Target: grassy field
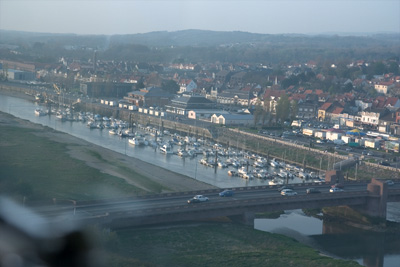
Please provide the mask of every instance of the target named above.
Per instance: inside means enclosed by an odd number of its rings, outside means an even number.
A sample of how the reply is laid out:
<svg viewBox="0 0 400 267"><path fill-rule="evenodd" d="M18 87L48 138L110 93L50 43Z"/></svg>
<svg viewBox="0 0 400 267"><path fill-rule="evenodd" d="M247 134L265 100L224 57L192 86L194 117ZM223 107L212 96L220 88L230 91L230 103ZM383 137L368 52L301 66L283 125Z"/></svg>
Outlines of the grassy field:
<svg viewBox="0 0 400 267"><path fill-rule="evenodd" d="M228 223L204 223L146 229L142 228L115 232L119 243L112 243L113 252L107 266L128 266L133 260L137 260L136 264L140 263L145 266L265 266L360 266L356 262L332 259L321 255L313 249L305 246L290 238L275 234L255 230L251 227Z"/></svg>
<svg viewBox="0 0 400 267"><path fill-rule="evenodd" d="M90 200L129 196L143 193L142 189L136 187L129 184L123 180L101 172L99 170L90 167L83 162L73 158L67 152L66 145L58 142L51 141L47 138L36 135L38 130L21 128L0 126L0 193L5 194L17 200L19 200L25 197L30 200L39 200L46 201L54 198L61 199ZM130 175L135 176L140 180L152 183L147 179L136 173L130 173ZM154 185L154 189L157 193L159 185ZM92 150L87 153L95 153Z"/></svg>
<svg viewBox="0 0 400 267"><path fill-rule="evenodd" d="M105 259L104 266L358 266L355 262L334 259L320 255L313 249L303 245L292 239L279 235L258 231L250 227L232 223L200 223L196 224L120 230L114 232L106 229L96 228L97 244L100 248ZM109 175L89 166L84 162L71 157L67 152L67 144L52 141L40 134L44 130L9 126L0 124L0 194L8 196L20 202L24 196L29 200L43 200L50 201L54 198L63 199L87 200L129 196L146 193L141 189L129 184L122 179ZM163 187L143 176L128 169L116 159L113 165L122 168L130 175L136 177L136 181L152 189L154 193L159 192ZM87 153L101 161L107 161L96 151L88 150Z"/></svg>

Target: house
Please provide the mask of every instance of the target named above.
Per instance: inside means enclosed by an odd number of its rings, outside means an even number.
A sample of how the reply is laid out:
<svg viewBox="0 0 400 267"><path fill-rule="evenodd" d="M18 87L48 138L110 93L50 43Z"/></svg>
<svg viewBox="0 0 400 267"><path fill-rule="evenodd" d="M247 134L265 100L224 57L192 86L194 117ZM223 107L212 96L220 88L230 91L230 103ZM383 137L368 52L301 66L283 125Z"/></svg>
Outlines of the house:
<svg viewBox="0 0 400 267"><path fill-rule="evenodd" d="M381 93L385 95L389 93L388 92L392 87L393 89L394 85L393 81L385 82L381 81L383 82L378 82L378 83L374 85L375 90L379 93Z"/></svg>
<svg viewBox="0 0 400 267"><path fill-rule="evenodd" d="M317 115L318 107L319 106L315 103L311 101L299 101L297 105L297 111L296 118L301 119L315 119Z"/></svg>
<svg viewBox="0 0 400 267"><path fill-rule="evenodd" d="M326 119L326 112L328 108L333 104L329 102L325 103L318 109L318 120L321 121L325 121Z"/></svg>
<svg viewBox="0 0 400 267"><path fill-rule="evenodd" d="M361 117L361 122L364 126L365 125L377 127L379 123L380 117L384 116L387 112L387 110L385 109L375 109L369 108L364 111L358 113Z"/></svg>
<svg viewBox="0 0 400 267"><path fill-rule="evenodd" d="M359 100L355 100L355 106L359 108L359 110L363 111L364 110L368 108L372 107L372 101L357 99Z"/></svg>
<svg viewBox="0 0 400 267"><path fill-rule="evenodd" d="M278 101L286 92L283 90L281 90L267 89L264 94L263 96L264 106L269 106L269 112L271 112L273 114L277 113L276 112L276 108ZM270 103L265 103L267 101Z"/></svg>
<svg viewBox="0 0 400 267"><path fill-rule="evenodd" d="M241 114L215 114L211 116L211 122L215 124L226 125L249 125L254 124L254 116L250 114L245 115Z"/></svg>
<svg viewBox="0 0 400 267"><path fill-rule="evenodd" d="M248 107L249 105L250 95L251 95L249 91L244 91L237 89L231 89L229 90L225 90L218 94L217 99L217 103L228 105L236 105Z"/></svg>
<svg viewBox="0 0 400 267"><path fill-rule="evenodd" d="M336 101L332 102L328 102L323 104L318 110L318 120L321 121L327 121L338 120L339 116L340 117L344 110L344 108L342 104Z"/></svg>
<svg viewBox="0 0 400 267"><path fill-rule="evenodd" d="M197 89L197 85L193 80L187 79L181 79L179 83L180 88L179 92L180 94L185 93L190 93L194 90Z"/></svg>
<svg viewBox="0 0 400 267"><path fill-rule="evenodd" d="M381 117L380 118L378 124L378 132L389 133L392 126L392 125L396 123L396 112L387 112L386 114Z"/></svg>
<svg viewBox="0 0 400 267"><path fill-rule="evenodd" d="M133 91L128 93L128 96L124 97L124 100L138 107L163 107L167 104L169 103L173 96L173 95L165 91L158 87L150 87L142 89L139 91Z"/></svg>

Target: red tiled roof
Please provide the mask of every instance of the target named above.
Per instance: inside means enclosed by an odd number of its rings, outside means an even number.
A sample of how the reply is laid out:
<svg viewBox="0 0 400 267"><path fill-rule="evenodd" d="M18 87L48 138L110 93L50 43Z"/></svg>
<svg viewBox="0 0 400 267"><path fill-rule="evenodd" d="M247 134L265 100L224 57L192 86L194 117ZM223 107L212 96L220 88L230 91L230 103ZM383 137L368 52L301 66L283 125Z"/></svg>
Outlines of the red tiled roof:
<svg viewBox="0 0 400 267"><path fill-rule="evenodd" d="M325 111L333 104L331 103L327 102L323 104L319 109L321 110L325 110Z"/></svg>
<svg viewBox="0 0 400 267"><path fill-rule="evenodd" d="M380 85L389 86L393 84L393 81L389 81L387 82L379 82L378 85Z"/></svg>
<svg viewBox="0 0 400 267"><path fill-rule="evenodd" d="M264 95L264 99L270 97L280 97L285 94L285 91L283 90L277 90L267 89Z"/></svg>
<svg viewBox="0 0 400 267"><path fill-rule="evenodd" d="M316 95L319 95L323 93L323 90L319 89L316 89L315 92Z"/></svg>
<svg viewBox="0 0 400 267"><path fill-rule="evenodd" d="M397 97L391 97L387 98L387 99L384 105L384 106L388 106L389 105L393 106L397 103L398 99Z"/></svg>
<svg viewBox="0 0 400 267"><path fill-rule="evenodd" d="M335 114L339 114L345 109L341 107L337 107L330 113Z"/></svg>
<svg viewBox="0 0 400 267"><path fill-rule="evenodd" d="M294 94L289 98L292 100L301 100L299 99L303 100L306 99L306 95L304 94Z"/></svg>

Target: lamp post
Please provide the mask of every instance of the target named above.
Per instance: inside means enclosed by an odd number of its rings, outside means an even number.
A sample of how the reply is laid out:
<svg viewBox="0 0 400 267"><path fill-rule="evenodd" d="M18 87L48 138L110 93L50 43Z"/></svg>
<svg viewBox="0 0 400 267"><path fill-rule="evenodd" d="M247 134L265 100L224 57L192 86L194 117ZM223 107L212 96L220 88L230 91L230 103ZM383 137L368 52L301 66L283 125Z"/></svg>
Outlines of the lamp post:
<svg viewBox="0 0 400 267"><path fill-rule="evenodd" d="M198 161L196 157L195 161L196 159L195 170L195 180L197 180L197 167Z"/></svg>

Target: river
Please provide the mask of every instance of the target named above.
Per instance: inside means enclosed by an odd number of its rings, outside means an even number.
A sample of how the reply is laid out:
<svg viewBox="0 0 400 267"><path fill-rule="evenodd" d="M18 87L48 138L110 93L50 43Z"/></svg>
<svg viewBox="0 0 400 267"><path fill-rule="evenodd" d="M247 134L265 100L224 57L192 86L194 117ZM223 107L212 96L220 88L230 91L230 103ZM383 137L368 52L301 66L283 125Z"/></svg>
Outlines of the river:
<svg viewBox="0 0 400 267"><path fill-rule="evenodd" d="M313 247L331 256L354 260L365 266L395 267L400 266L400 233L395 234L375 233L368 232L342 225L337 225L304 215L301 210L287 211L277 219L255 219L255 229L287 235ZM236 177L227 176L227 169L210 168L198 163L199 158L180 158L174 155L165 155L149 147L133 147L128 143L128 139L109 134L107 130L89 129L84 122L62 122L54 116L36 116L33 111L38 107L36 103L15 97L0 95L0 111L61 131L95 144L160 166L175 172L181 173L198 180L223 188L264 185L268 185L268 181L260 179L249 180ZM400 203L388 203L388 220L400 222Z"/></svg>

